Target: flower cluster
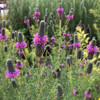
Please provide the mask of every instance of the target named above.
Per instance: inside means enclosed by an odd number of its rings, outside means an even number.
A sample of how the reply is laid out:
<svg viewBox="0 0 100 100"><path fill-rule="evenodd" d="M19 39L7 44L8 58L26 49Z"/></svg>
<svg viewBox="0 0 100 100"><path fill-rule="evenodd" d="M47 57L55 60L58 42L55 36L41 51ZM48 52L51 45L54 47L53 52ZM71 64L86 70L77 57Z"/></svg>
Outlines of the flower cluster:
<svg viewBox="0 0 100 100"><path fill-rule="evenodd" d="M35 20L39 19L40 13L37 8L36 11L34 13L33 19Z"/></svg>
<svg viewBox="0 0 100 100"><path fill-rule="evenodd" d="M34 43L36 47L38 47L36 46L42 47L46 44L47 40L48 40L46 35L45 34L42 38L37 32L36 35L34 37Z"/></svg>
<svg viewBox="0 0 100 100"><path fill-rule="evenodd" d="M17 42L15 46L17 49L22 49L27 47L27 44L24 42L19 43L21 42Z"/></svg>

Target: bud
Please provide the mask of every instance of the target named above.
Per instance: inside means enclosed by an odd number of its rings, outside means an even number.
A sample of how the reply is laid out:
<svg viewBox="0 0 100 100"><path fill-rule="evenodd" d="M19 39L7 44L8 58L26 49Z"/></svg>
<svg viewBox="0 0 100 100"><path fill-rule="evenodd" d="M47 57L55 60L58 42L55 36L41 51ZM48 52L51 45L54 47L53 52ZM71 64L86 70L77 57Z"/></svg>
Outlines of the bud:
<svg viewBox="0 0 100 100"><path fill-rule="evenodd" d="M91 46L96 46L96 42L95 37L92 39Z"/></svg>
<svg viewBox="0 0 100 100"><path fill-rule="evenodd" d="M5 28L6 26L6 21L4 19L2 22L2 27Z"/></svg>
<svg viewBox="0 0 100 100"><path fill-rule="evenodd" d="M97 68L98 67L100 66L100 61L97 61L96 64Z"/></svg>
<svg viewBox="0 0 100 100"><path fill-rule="evenodd" d="M0 21L0 30L2 28L1 23Z"/></svg>
<svg viewBox="0 0 100 100"><path fill-rule="evenodd" d="M78 38L76 33L74 36L74 43L77 43L78 42Z"/></svg>
<svg viewBox="0 0 100 100"><path fill-rule="evenodd" d="M57 73L57 78L60 78L61 74L61 69L59 67L59 71Z"/></svg>
<svg viewBox="0 0 100 100"><path fill-rule="evenodd" d="M7 65L9 73L11 72L15 72L15 69L13 63L11 59L7 59Z"/></svg>
<svg viewBox="0 0 100 100"><path fill-rule="evenodd" d="M37 13L39 11L37 7L36 9Z"/></svg>
<svg viewBox="0 0 100 100"><path fill-rule="evenodd" d="M72 64L73 60L72 55L70 55L70 64Z"/></svg>
<svg viewBox="0 0 100 100"><path fill-rule="evenodd" d="M77 55L77 59L81 59L83 54L81 49L78 49Z"/></svg>
<svg viewBox="0 0 100 100"><path fill-rule="evenodd" d="M1 33L3 37L5 34L5 28L2 28L2 29Z"/></svg>
<svg viewBox="0 0 100 100"><path fill-rule="evenodd" d="M87 70L88 75L89 74L91 74L93 65L93 62L89 62Z"/></svg>
<svg viewBox="0 0 100 100"><path fill-rule="evenodd" d="M63 89L60 83L57 83L57 91L56 95L57 97L61 97L63 94Z"/></svg>
<svg viewBox="0 0 100 100"><path fill-rule="evenodd" d="M7 52L8 51L8 47L6 45L4 48L4 52Z"/></svg>
<svg viewBox="0 0 100 100"><path fill-rule="evenodd" d="M81 19L78 25L78 26L82 26L82 21Z"/></svg>
<svg viewBox="0 0 100 100"><path fill-rule="evenodd" d="M87 93L90 94L91 92L91 88L89 88Z"/></svg>
<svg viewBox="0 0 100 100"><path fill-rule="evenodd" d="M17 88L18 86L15 80L16 79L12 79L11 81L14 88Z"/></svg>
<svg viewBox="0 0 100 100"><path fill-rule="evenodd" d="M23 42L23 34L20 32L19 32L17 37L18 39L19 44L20 43Z"/></svg>
<svg viewBox="0 0 100 100"><path fill-rule="evenodd" d="M45 32L45 23L43 19L40 23L39 32L39 34L41 37L44 36Z"/></svg>
<svg viewBox="0 0 100 100"><path fill-rule="evenodd" d="M71 11L70 10L69 15L73 15L73 11Z"/></svg>
<svg viewBox="0 0 100 100"><path fill-rule="evenodd" d="M15 35L15 32L12 32L11 37L11 39L14 39Z"/></svg>
<svg viewBox="0 0 100 100"><path fill-rule="evenodd" d="M44 21L47 22L47 20L48 16L46 15L45 14Z"/></svg>
<svg viewBox="0 0 100 100"><path fill-rule="evenodd" d="M56 75L55 71L52 71L52 72L54 79L56 79Z"/></svg>
<svg viewBox="0 0 100 100"><path fill-rule="evenodd" d="M50 20L50 26L53 27L54 27L54 24L52 20Z"/></svg>
<svg viewBox="0 0 100 100"><path fill-rule="evenodd" d="M62 8L62 3L59 3L59 8Z"/></svg>
<svg viewBox="0 0 100 100"><path fill-rule="evenodd" d="M15 38L17 35L17 31L15 31Z"/></svg>
<svg viewBox="0 0 100 100"><path fill-rule="evenodd" d="M67 64L70 65L70 57L67 57L66 60Z"/></svg>
<svg viewBox="0 0 100 100"><path fill-rule="evenodd" d="M24 19L26 22L27 18L26 15Z"/></svg>
<svg viewBox="0 0 100 100"><path fill-rule="evenodd" d="M20 65L21 65L21 61L19 60L17 60L17 64Z"/></svg>

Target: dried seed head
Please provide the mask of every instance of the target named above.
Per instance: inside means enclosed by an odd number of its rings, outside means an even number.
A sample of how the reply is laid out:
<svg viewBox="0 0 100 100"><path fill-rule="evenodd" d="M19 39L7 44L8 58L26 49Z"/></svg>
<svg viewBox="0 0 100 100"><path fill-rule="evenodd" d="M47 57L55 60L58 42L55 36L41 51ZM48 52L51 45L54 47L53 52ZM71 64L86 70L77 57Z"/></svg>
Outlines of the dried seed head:
<svg viewBox="0 0 100 100"><path fill-rule="evenodd" d="M78 49L77 55L77 59L81 59L83 54L81 49Z"/></svg>
<svg viewBox="0 0 100 100"><path fill-rule="evenodd" d="M55 18L54 17L53 13L51 13L51 19Z"/></svg>
<svg viewBox="0 0 100 100"><path fill-rule="evenodd" d="M36 9L37 13L39 10L37 7Z"/></svg>
<svg viewBox="0 0 100 100"><path fill-rule="evenodd" d="M72 55L70 55L70 64L72 64L73 60Z"/></svg>
<svg viewBox="0 0 100 100"><path fill-rule="evenodd" d="M59 67L59 71L57 73L57 78L60 78L61 74L61 69Z"/></svg>
<svg viewBox="0 0 100 100"><path fill-rule="evenodd" d="M91 74L93 65L93 62L89 62L87 70L88 75L89 74Z"/></svg>
<svg viewBox="0 0 100 100"><path fill-rule="evenodd" d="M2 22L2 27L5 28L6 26L6 21L4 19Z"/></svg>
<svg viewBox="0 0 100 100"><path fill-rule="evenodd" d="M100 66L100 61L97 61L96 64L97 68L98 67Z"/></svg>
<svg viewBox="0 0 100 100"><path fill-rule="evenodd" d="M17 88L18 86L15 80L16 79L12 79L11 81L14 88Z"/></svg>
<svg viewBox="0 0 100 100"><path fill-rule="evenodd" d="M23 34L20 32L19 31L17 38L19 43L23 42Z"/></svg>
<svg viewBox="0 0 100 100"><path fill-rule="evenodd" d="M91 45L92 46L96 46L96 41L95 36L92 40Z"/></svg>
<svg viewBox="0 0 100 100"><path fill-rule="evenodd" d="M21 65L21 61L19 60L17 60L17 64L20 65Z"/></svg>
<svg viewBox="0 0 100 100"><path fill-rule="evenodd" d="M78 25L78 26L82 26L82 21L81 19Z"/></svg>
<svg viewBox="0 0 100 100"><path fill-rule="evenodd" d="M62 8L62 3L59 3L59 8Z"/></svg>
<svg viewBox="0 0 100 100"><path fill-rule="evenodd" d="M26 15L24 19L26 22L27 18Z"/></svg>
<svg viewBox="0 0 100 100"><path fill-rule="evenodd" d="M89 88L87 93L90 94L91 92L91 88Z"/></svg>
<svg viewBox="0 0 100 100"><path fill-rule="evenodd" d="M4 52L7 52L8 51L8 47L6 45L4 48Z"/></svg>
<svg viewBox="0 0 100 100"><path fill-rule="evenodd" d="M73 12L73 8L72 8L69 10Z"/></svg>
<svg viewBox="0 0 100 100"><path fill-rule="evenodd" d="M93 59L93 55L89 53L88 55L88 59L91 59L89 60Z"/></svg>
<svg viewBox="0 0 100 100"><path fill-rule="evenodd" d="M63 94L63 89L60 83L57 83L57 91L56 95L57 97L61 97Z"/></svg>
<svg viewBox="0 0 100 100"><path fill-rule="evenodd" d="M67 64L70 65L70 57L67 57L66 60Z"/></svg>
<svg viewBox="0 0 100 100"><path fill-rule="evenodd" d="M78 42L78 38L76 33L74 36L74 43L77 43Z"/></svg>
<svg viewBox="0 0 100 100"><path fill-rule="evenodd" d="M52 71L52 72L54 79L56 78L56 74L55 71Z"/></svg>
<svg viewBox="0 0 100 100"><path fill-rule="evenodd" d="M43 19L40 23L39 32L39 34L41 37L44 36L45 32L45 23Z"/></svg>
<svg viewBox="0 0 100 100"><path fill-rule="evenodd" d="M7 63L8 71L11 72L15 72L15 69L13 63L11 59L7 59Z"/></svg>
<svg viewBox="0 0 100 100"><path fill-rule="evenodd" d="M15 31L15 36L17 36L17 31Z"/></svg>
<svg viewBox="0 0 100 100"><path fill-rule="evenodd" d="M41 57L43 53L44 50L43 47L38 47L37 45L35 53L37 57Z"/></svg>
<svg viewBox="0 0 100 100"><path fill-rule="evenodd" d="M5 34L5 28L2 28L1 33L3 37Z"/></svg>
<svg viewBox="0 0 100 100"><path fill-rule="evenodd" d="M73 15L73 11L71 11L70 10L69 15Z"/></svg>
<svg viewBox="0 0 100 100"><path fill-rule="evenodd" d="M46 14L44 17L44 21L47 22L47 20L48 16Z"/></svg>

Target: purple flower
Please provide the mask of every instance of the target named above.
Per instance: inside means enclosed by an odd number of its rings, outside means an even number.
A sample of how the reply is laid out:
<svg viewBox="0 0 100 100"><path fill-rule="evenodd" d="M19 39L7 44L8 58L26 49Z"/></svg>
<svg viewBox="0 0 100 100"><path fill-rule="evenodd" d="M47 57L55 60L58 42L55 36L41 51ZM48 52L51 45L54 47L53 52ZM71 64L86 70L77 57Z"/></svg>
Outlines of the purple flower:
<svg viewBox="0 0 100 100"><path fill-rule="evenodd" d="M71 34L69 33L66 35L69 37L71 37Z"/></svg>
<svg viewBox="0 0 100 100"><path fill-rule="evenodd" d="M23 66L22 62L19 66L18 63L16 63L16 67L19 69L21 69L21 67Z"/></svg>
<svg viewBox="0 0 100 100"><path fill-rule="evenodd" d="M85 93L85 97L87 98L91 98L91 94L88 94L87 90Z"/></svg>
<svg viewBox="0 0 100 100"><path fill-rule="evenodd" d="M29 23L29 19L28 19L23 22L25 23Z"/></svg>
<svg viewBox="0 0 100 100"><path fill-rule="evenodd" d="M4 35L4 37L1 33L0 35L0 39L6 41L7 39L7 35Z"/></svg>
<svg viewBox="0 0 100 100"><path fill-rule="evenodd" d="M64 65L66 64L62 64L62 67L66 66Z"/></svg>
<svg viewBox="0 0 100 100"><path fill-rule="evenodd" d="M36 35L34 37L34 43L36 47L38 47L36 46L42 47L46 44L47 40L47 36L45 34L42 38L37 32Z"/></svg>
<svg viewBox="0 0 100 100"><path fill-rule="evenodd" d="M1 28L0 30L0 35L1 33Z"/></svg>
<svg viewBox="0 0 100 100"><path fill-rule="evenodd" d="M73 91L73 95L75 95L76 90L74 88Z"/></svg>
<svg viewBox="0 0 100 100"><path fill-rule="evenodd" d="M30 44L30 47L34 46L32 45L34 44Z"/></svg>
<svg viewBox="0 0 100 100"><path fill-rule="evenodd" d="M0 7L0 10L4 10L4 7Z"/></svg>
<svg viewBox="0 0 100 100"><path fill-rule="evenodd" d="M40 13L41 12L38 11L34 12L34 17L33 18L34 20L39 19Z"/></svg>
<svg viewBox="0 0 100 100"><path fill-rule="evenodd" d="M67 33L63 33L64 36L67 36Z"/></svg>
<svg viewBox="0 0 100 100"><path fill-rule="evenodd" d="M71 48L72 48L72 44L69 44L68 47Z"/></svg>
<svg viewBox="0 0 100 100"><path fill-rule="evenodd" d="M6 73L6 77L11 78L11 79L17 77L19 73L19 70L17 69L15 69L15 72L9 72L7 69Z"/></svg>
<svg viewBox="0 0 100 100"><path fill-rule="evenodd" d="M74 17L75 16L69 14L65 17L68 17L66 18L72 20Z"/></svg>
<svg viewBox="0 0 100 100"><path fill-rule="evenodd" d="M65 9L61 8L59 8L57 10L58 16L61 20L62 17L63 11Z"/></svg>
<svg viewBox="0 0 100 100"><path fill-rule="evenodd" d="M66 45L64 44L63 43L62 48L65 48Z"/></svg>
<svg viewBox="0 0 100 100"><path fill-rule="evenodd" d="M51 37L51 40L54 41L55 41L56 38L55 37Z"/></svg>
<svg viewBox="0 0 100 100"><path fill-rule="evenodd" d="M31 73L27 73L27 77L31 76Z"/></svg>
<svg viewBox="0 0 100 100"><path fill-rule="evenodd" d="M80 63L80 66L82 66L82 63Z"/></svg>
<svg viewBox="0 0 100 100"><path fill-rule="evenodd" d="M41 81L40 86L43 86L43 83Z"/></svg>
<svg viewBox="0 0 100 100"><path fill-rule="evenodd" d="M81 43L77 42L78 43L73 43L73 46L76 47L80 47Z"/></svg>
<svg viewBox="0 0 100 100"><path fill-rule="evenodd" d="M15 46L17 49L22 49L27 47L27 44L24 42L19 43L21 42L17 42Z"/></svg>
<svg viewBox="0 0 100 100"><path fill-rule="evenodd" d="M92 54L92 55L96 54L97 50L98 50L97 46L91 46L90 44L87 46L88 54Z"/></svg>
<svg viewBox="0 0 100 100"><path fill-rule="evenodd" d="M19 55L23 55L23 51L21 50L19 50L18 53Z"/></svg>

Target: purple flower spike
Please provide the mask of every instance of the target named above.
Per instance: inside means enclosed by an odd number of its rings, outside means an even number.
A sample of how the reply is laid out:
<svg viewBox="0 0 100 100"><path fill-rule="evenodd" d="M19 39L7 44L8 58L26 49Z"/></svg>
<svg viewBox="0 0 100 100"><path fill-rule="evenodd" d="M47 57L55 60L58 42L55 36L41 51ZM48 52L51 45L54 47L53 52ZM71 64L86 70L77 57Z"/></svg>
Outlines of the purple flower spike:
<svg viewBox="0 0 100 100"><path fill-rule="evenodd" d="M69 44L68 47L71 48L72 48L72 44Z"/></svg>
<svg viewBox="0 0 100 100"><path fill-rule="evenodd" d="M77 42L78 43L73 43L73 46L76 47L80 47L81 43Z"/></svg>
<svg viewBox="0 0 100 100"><path fill-rule="evenodd" d="M51 37L51 40L54 41L55 41L56 38L55 37Z"/></svg>
<svg viewBox="0 0 100 100"><path fill-rule="evenodd" d="M18 50L21 49L28 47L26 46L28 45L24 42L19 43L21 42L17 42L15 46Z"/></svg>
<svg viewBox="0 0 100 100"><path fill-rule="evenodd" d="M76 90L74 88L73 91L73 95L75 95Z"/></svg>
<svg viewBox="0 0 100 100"><path fill-rule="evenodd" d="M40 16L40 12L36 11L35 13L34 11L34 15L38 18Z"/></svg>
<svg viewBox="0 0 100 100"><path fill-rule="evenodd" d="M19 66L18 63L16 63L16 67L19 69L21 69L21 67L23 66L22 62Z"/></svg>
<svg viewBox="0 0 100 100"><path fill-rule="evenodd" d="M64 65L66 64L62 64L62 67L66 66Z"/></svg>
<svg viewBox="0 0 100 100"><path fill-rule="evenodd" d="M43 83L41 81L40 86L43 86Z"/></svg>
<svg viewBox="0 0 100 100"><path fill-rule="evenodd" d="M18 53L20 56L23 55L23 51L19 50Z"/></svg>
<svg viewBox="0 0 100 100"><path fill-rule="evenodd" d="M73 15L69 15L65 16L68 17L66 18L71 20L75 17Z"/></svg>
<svg viewBox="0 0 100 100"><path fill-rule="evenodd" d="M28 19L23 22L25 23L29 23L29 19Z"/></svg>
<svg viewBox="0 0 100 100"><path fill-rule="evenodd" d="M64 9L62 8L58 8L57 11L57 13L62 14Z"/></svg>
<svg viewBox="0 0 100 100"><path fill-rule="evenodd" d="M85 93L85 97L87 98L91 98L91 94L88 94L87 90Z"/></svg>
<svg viewBox="0 0 100 100"><path fill-rule="evenodd" d="M27 77L31 76L31 73L27 73Z"/></svg>
<svg viewBox="0 0 100 100"><path fill-rule="evenodd" d="M64 36L67 36L67 33L63 33Z"/></svg>
<svg viewBox="0 0 100 100"><path fill-rule="evenodd" d="M17 69L15 69L15 72L9 72L7 69L6 73L6 77L11 78L11 79L17 77L19 73L19 70Z"/></svg>
<svg viewBox="0 0 100 100"><path fill-rule="evenodd" d="M0 35L0 39L6 41L7 39L7 35L4 35L4 37L1 33Z"/></svg>
<svg viewBox="0 0 100 100"><path fill-rule="evenodd" d="M96 54L97 50L98 50L97 46L91 46L90 43L87 47L88 53L89 54L93 55Z"/></svg>
<svg viewBox="0 0 100 100"><path fill-rule="evenodd" d="M62 48L65 48L66 45L64 44L63 43Z"/></svg>
<svg viewBox="0 0 100 100"><path fill-rule="evenodd" d="M47 40L47 36L45 34L42 38L37 32L36 35L34 37L34 43L36 47L38 47L36 46L42 47L46 44Z"/></svg>

